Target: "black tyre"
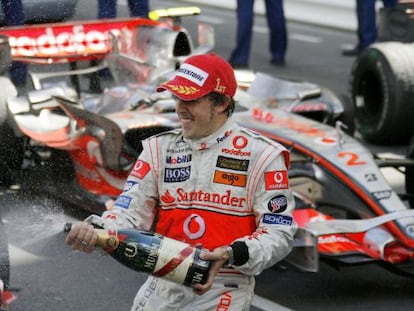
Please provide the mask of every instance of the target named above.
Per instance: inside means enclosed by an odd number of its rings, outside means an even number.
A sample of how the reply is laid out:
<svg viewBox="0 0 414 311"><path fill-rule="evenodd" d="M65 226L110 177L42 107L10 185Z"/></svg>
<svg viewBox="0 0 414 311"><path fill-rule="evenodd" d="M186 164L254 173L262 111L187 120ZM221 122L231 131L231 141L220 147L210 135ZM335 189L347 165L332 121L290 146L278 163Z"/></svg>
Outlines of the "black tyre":
<svg viewBox="0 0 414 311"><path fill-rule="evenodd" d="M352 99L356 108L355 121L356 129L364 139L372 143L389 145L394 144L403 144L408 142L414 132L414 103L413 99L414 91L414 45L397 42L384 42L374 44L363 52L355 61L352 68L350 84Z"/></svg>

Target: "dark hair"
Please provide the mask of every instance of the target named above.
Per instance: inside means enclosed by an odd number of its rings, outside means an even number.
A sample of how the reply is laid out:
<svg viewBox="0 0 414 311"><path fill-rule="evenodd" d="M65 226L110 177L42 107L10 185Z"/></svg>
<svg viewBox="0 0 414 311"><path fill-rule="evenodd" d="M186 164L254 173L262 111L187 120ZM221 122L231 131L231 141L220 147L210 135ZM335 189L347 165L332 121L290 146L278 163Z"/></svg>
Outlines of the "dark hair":
<svg viewBox="0 0 414 311"><path fill-rule="evenodd" d="M210 100L214 102L215 105L221 105L225 104L227 100L230 100L230 103L225 111L228 117L229 117L233 114L235 107L235 101L233 97L228 97L230 96L220 94L213 92L210 93L206 95Z"/></svg>

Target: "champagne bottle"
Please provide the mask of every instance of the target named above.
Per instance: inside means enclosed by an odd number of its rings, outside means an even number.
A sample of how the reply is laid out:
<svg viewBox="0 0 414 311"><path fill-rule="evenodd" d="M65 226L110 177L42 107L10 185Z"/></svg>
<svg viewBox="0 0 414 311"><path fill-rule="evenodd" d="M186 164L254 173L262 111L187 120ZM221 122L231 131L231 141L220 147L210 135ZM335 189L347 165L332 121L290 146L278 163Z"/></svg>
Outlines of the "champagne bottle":
<svg viewBox="0 0 414 311"><path fill-rule="evenodd" d="M204 284L207 280L210 267L210 262L200 258L200 255L203 250L183 242L154 233L142 230L130 229L113 230L95 229L98 235L98 239L96 245L102 248L116 260L122 264L136 271L148 273L183 285L191 287L199 283ZM71 225L66 223L65 230L66 232L70 231Z"/></svg>

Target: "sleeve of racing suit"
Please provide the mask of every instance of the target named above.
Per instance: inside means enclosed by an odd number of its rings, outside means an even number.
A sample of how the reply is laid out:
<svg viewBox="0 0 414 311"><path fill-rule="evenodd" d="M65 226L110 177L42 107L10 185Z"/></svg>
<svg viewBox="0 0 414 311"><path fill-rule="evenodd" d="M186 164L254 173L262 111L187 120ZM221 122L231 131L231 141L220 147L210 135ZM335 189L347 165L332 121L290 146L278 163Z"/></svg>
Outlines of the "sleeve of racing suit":
<svg viewBox="0 0 414 311"><path fill-rule="evenodd" d="M297 226L292 217L292 211L294 207L294 201L293 194L289 187L287 172L288 160L289 156L287 151L278 151L275 156L267 158L266 163L268 163L257 175L257 184L250 192L254 192L252 205L255 213L257 229L252 235L238 239L231 244L234 254L234 265L236 269L245 274L250 275L259 275L263 270L272 266L287 256L293 247L294 235L297 229Z"/></svg>
<svg viewBox="0 0 414 311"><path fill-rule="evenodd" d="M143 141L143 150L131 171L128 177L123 191L116 200L112 209L103 213L102 216L103 224L106 229L110 229L133 228L145 230L151 230L155 217L158 200L157 172L159 162L157 152L153 153L158 143L158 137L154 137Z"/></svg>

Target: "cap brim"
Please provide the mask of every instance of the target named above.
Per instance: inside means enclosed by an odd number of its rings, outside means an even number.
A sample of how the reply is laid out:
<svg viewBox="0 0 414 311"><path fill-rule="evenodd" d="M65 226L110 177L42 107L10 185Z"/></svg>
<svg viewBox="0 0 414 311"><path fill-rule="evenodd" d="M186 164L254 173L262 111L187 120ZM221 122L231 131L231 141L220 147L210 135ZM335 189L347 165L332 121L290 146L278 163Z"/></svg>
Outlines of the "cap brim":
<svg viewBox="0 0 414 311"><path fill-rule="evenodd" d="M162 92L167 90L174 94L177 97L183 100L188 101L195 100L200 98L208 94L209 92L193 86L187 86L172 84L173 81L169 82L167 82L158 86L156 90L158 92Z"/></svg>

